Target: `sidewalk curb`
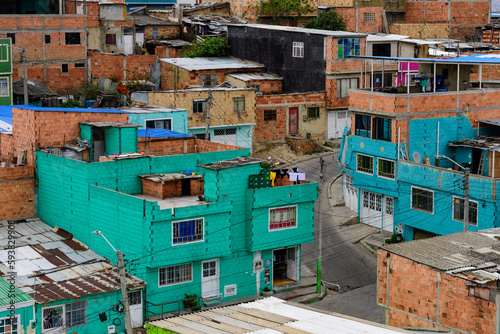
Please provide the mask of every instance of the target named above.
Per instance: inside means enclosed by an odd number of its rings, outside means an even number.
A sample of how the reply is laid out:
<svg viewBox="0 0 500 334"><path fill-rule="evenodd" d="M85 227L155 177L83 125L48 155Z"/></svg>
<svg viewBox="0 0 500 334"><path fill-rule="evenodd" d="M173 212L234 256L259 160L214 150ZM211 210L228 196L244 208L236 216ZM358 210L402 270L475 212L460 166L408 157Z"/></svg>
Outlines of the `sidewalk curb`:
<svg viewBox="0 0 500 334"><path fill-rule="evenodd" d="M307 299L302 300L298 303L303 304L311 304L320 301L324 299L327 293L327 289L324 283L322 281L321 283L322 291L319 295L311 297Z"/></svg>
<svg viewBox="0 0 500 334"><path fill-rule="evenodd" d="M341 178L343 174L341 173L332 180L328 185L327 192L328 190L328 198L330 206L330 207L334 207L334 202L333 204L332 199L331 188L336 181L340 178Z"/></svg>

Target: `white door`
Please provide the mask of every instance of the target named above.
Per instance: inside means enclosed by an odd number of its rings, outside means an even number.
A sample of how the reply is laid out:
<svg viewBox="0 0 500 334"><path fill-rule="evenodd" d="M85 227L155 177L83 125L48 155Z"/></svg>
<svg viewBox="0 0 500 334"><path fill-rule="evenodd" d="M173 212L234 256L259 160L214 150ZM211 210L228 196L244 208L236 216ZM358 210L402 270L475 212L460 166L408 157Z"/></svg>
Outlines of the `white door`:
<svg viewBox="0 0 500 334"><path fill-rule="evenodd" d="M299 281L299 252L298 247L289 247L291 248L287 248L287 278L288 278L294 281Z"/></svg>
<svg viewBox="0 0 500 334"><path fill-rule="evenodd" d="M219 277L218 260L217 259L213 260L207 261L202 262L202 298L207 298L214 297L218 296L219 292Z"/></svg>
<svg viewBox="0 0 500 334"><path fill-rule="evenodd" d="M372 226L380 228L382 225L382 205L383 195L363 190L362 189L361 208L360 219L362 223Z"/></svg>
<svg viewBox="0 0 500 334"><path fill-rule="evenodd" d="M384 207L383 214L384 212L383 221L383 229L392 233L393 233L393 228L394 221L393 217L394 211L394 198L392 197L385 196L384 201Z"/></svg>
<svg viewBox="0 0 500 334"><path fill-rule="evenodd" d="M332 139L337 138L336 135L336 112L328 112L328 139Z"/></svg>
<svg viewBox="0 0 500 334"><path fill-rule="evenodd" d="M336 137L334 138L342 138L342 137L345 127L350 127L351 123L350 112L346 110L342 111L340 111L336 112Z"/></svg>
<svg viewBox="0 0 500 334"><path fill-rule="evenodd" d="M236 145L236 138L237 140L236 132L236 128L229 128L225 129L215 129L214 131L214 135L213 142L221 143L231 145Z"/></svg>
<svg viewBox="0 0 500 334"><path fill-rule="evenodd" d="M128 293L129 301L129 307L132 326L134 328L143 327L144 322L143 319L143 314L142 295L142 291L134 291Z"/></svg>
<svg viewBox="0 0 500 334"><path fill-rule="evenodd" d="M129 55L134 53L133 36L133 32L132 28L125 28L124 30L123 43L123 50L124 54Z"/></svg>
<svg viewBox="0 0 500 334"><path fill-rule="evenodd" d="M344 178L343 193L345 206L357 212L358 212L358 188L353 186L353 177L346 174L344 174Z"/></svg>

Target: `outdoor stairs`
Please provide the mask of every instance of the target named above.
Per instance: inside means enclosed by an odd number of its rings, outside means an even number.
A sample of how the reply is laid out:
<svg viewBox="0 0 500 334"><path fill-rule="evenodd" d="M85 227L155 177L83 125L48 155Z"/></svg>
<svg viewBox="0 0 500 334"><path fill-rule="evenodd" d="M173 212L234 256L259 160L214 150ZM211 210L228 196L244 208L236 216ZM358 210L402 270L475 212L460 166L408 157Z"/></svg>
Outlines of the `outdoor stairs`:
<svg viewBox="0 0 500 334"><path fill-rule="evenodd" d="M222 294L218 295L220 296L217 296L209 298L203 298L203 306L206 307L212 307L217 305L221 303L222 301Z"/></svg>

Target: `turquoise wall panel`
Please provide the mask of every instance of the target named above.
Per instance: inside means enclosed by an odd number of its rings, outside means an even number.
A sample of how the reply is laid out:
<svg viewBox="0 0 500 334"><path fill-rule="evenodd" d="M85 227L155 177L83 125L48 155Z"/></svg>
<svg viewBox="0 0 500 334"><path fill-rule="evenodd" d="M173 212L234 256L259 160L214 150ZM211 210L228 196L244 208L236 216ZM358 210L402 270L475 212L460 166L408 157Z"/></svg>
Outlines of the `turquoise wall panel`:
<svg viewBox="0 0 500 334"><path fill-rule="evenodd" d="M146 120L161 119L172 119L172 128L171 130L182 133L187 133L187 110L181 110L183 111L161 112L145 113L129 114L129 122L133 124L139 125L142 127L139 129L144 129Z"/></svg>

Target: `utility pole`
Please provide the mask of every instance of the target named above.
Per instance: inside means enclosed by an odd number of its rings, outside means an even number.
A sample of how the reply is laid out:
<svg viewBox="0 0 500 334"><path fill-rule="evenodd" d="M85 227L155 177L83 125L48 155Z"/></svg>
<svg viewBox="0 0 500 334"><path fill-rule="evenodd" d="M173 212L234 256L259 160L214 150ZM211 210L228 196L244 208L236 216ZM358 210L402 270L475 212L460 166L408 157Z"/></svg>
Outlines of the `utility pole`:
<svg viewBox="0 0 500 334"><path fill-rule="evenodd" d="M464 171L464 222L464 231L466 232L468 231L469 217L469 178L470 170L467 166Z"/></svg>
<svg viewBox="0 0 500 334"><path fill-rule="evenodd" d="M21 59L23 66L23 79L24 99L24 104L27 105L29 104L29 99L27 87L27 76L26 59L26 55L25 48L22 48L21 51Z"/></svg>
<svg viewBox="0 0 500 334"><path fill-rule="evenodd" d="M209 126L210 128L210 107L212 99L212 90L209 90L208 92L208 96L206 106L206 123L205 136L205 140L210 141Z"/></svg>
<svg viewBox="0 0 500 334"><path fill-rule="evenodd" d="M317 293L320 294L321 292L321 280L322 248L322 221L321 204L323 188L324 174L323 176L324 168L324 162L323 157L320 156L320 171L319 178L320 176L319 190L318 213L319 217L318 218L318 227L319 231L318 236L319 240L318 241L318 249L317 270Z"/></svg>
<svg viewBox="0 0 500 334"><path fill-rule="evenodd" d="M120 284L123 302L124 306L126 334L133 334L133 331L131 323L130 311L129 302L126 285L126 278L125 269L122 252L120 250L116 250L113 246L102 233L101 231L97 230L91 233L102 236L105 240L111 247L116 253L120 280Z"/></svg>

